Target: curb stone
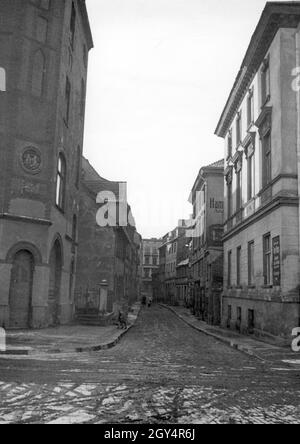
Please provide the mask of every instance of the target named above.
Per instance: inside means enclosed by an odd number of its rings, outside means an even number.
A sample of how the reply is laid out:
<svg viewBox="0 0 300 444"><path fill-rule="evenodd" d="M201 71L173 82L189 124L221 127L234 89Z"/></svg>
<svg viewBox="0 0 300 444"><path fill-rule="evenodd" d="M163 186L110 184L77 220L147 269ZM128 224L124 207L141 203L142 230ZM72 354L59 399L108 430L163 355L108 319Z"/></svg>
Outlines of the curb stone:
<svg viewBox="0 0 300 444"><path fill-rule="evenodd" d="M72 349L67 350L61 349L49 349L45 351L38 351L26 348L22 349L23 348L9 349L5 351L0 351L0 356L36 356L40 355L61 354L83 353L86 352L95 352L103 350L108 350L116 346L127 333L134 327L141 310L140 306L137 311L136 317L132 323L127 329L122 331L113 341L93 346L84 347L80 347Z"/></svg>
<svg viewBox="0 0 300 444"><path fill-rule="evenodd" d="M262 358L253 352L252 348L247 346L241 345L236 342L232 340L213 333L206 330L200 327L196 326L189 322L172 308L163 304L158 304L162 307L169 310L174 314L183 322L190 327L191 327L197 331L202 333L215 339L229 346L234 349L239 351L249 356L254 357L260 361L264 363L271 363L273 362Z"/></svg>

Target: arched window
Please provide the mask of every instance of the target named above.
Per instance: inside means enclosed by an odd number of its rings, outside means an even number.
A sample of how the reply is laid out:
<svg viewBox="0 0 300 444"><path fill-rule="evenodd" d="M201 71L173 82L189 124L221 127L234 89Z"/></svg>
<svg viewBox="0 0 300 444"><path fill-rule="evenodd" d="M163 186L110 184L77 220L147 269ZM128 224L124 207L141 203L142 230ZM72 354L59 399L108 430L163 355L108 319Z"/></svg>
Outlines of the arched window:
<svg viewBox="0 0 300 444"><path fill-rule="evenodd" d="M72 230L72 238L73 242L77 243L77 216L75 215L73 215Z"/></svg>
<svg viewBox="0 0 300 444"><path fill-rule="evenodd" d="M6 90L6 72L4 68L0 67L0 92L5 92Z"/></svg>
<svg viewBox="0 0 300 444"><path fill-rule="evenodd" d="M86 93L86 88L84 80L82 78L81 83L81 91L80 108L80 116L83 117L84 117L85 111Z"/></svg>
<svg viewBox="0 0 300 444"><path fill-rule="evenodd" d="M76 156L76 179L75 184L77 189L79 189L81 176L81 150L80 146L78 146Z"/></svg>
<svg viewBox="0 0 300 444"><path fill-rule="evenodd" d="M43 89L45 70L45 58L43 53L40 49L35 53L33 61L32 83L32 93L36 96L40 97L42 95Z"/></svg>
<svg viewBox="0 0 300 444"><path fill-rule="evenodd" d="M61 153L59 156L57 168L57 173L56 194L56 205L57 205L59 209L64 210L65 202L66 179L66 162L64 157Z"/></svg>

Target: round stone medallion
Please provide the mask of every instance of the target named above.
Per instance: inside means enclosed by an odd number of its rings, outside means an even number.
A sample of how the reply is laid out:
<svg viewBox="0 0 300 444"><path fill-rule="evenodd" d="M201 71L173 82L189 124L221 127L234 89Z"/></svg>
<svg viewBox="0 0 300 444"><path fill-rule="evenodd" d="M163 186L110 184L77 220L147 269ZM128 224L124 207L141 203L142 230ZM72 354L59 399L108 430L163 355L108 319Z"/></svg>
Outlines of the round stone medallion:
<svg viewBox="0 0 300 444"><path fill-rule="evenodd" d="M21 161L23 169L27 172L31 174L36 174L40 172L41 171L42 163L42 159L40 151L36 148L32 146L28 147L26 147L23 151L21 158Z"/></svg>

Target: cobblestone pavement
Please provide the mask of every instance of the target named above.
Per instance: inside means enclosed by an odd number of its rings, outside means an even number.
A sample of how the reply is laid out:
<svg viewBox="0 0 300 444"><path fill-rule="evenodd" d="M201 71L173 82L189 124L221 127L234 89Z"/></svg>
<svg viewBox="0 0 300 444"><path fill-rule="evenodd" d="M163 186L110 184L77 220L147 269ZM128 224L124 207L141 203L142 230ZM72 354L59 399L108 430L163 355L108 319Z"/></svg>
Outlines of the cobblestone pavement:
<svg viewBox="0 0 300 444"><path fill-rule="evenodd" d="M166 309L154 307L143 310L135 326L114 349L93 353L43 356L31 358L0 357L0 423L146 423L151 424L160 423L300 423L300 371L287 368L273 368L228 347L188 327Z"/></svg>

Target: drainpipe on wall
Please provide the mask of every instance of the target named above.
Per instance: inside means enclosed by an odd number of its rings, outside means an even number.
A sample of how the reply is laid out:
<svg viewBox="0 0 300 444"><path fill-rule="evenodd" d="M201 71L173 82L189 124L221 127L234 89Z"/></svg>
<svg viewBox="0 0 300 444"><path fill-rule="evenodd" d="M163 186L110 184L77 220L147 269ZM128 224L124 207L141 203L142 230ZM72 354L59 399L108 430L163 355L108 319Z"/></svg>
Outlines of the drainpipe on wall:
<svg viewBox="0 0 300 444"><path fill-rule="evenodd" d="M298 211L299 233L298 237L299 245L299 251L298 268L300 271L300 83L296 91L297 97L296 104L297 102L297 158L298 180L298 195L299 205ZM295 35L296 43L296 72L300 71L300 23ZM298 323L300 326L300 300L299 303L299 308Z"/></svg>

